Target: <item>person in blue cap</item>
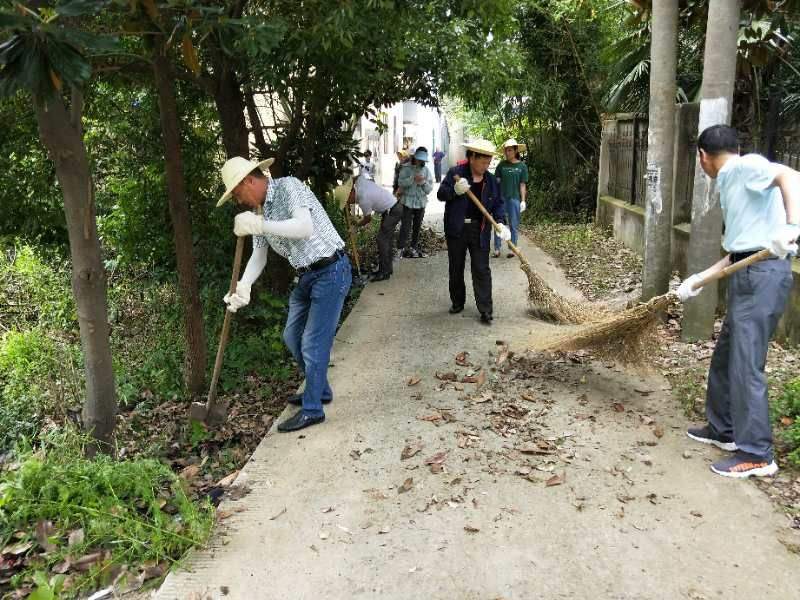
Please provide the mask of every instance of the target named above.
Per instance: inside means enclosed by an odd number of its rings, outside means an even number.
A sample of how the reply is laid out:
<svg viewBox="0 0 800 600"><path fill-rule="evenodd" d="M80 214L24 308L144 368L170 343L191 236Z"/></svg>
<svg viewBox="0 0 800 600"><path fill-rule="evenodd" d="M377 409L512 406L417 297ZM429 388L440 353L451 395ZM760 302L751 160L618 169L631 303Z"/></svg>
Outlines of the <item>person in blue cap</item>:
<svg viewBox="0 0 800 600"><path fill-rule="evenodd" d="M419 238L427 201L427 197L433 189L433 182L431 174L426 165L429 159L427 148L420 146L416 150L409 162L401 168L398 179L400 201L404 207L398 245L402 256L412 258L418 258L424 256L419 247ZM409 244L409 234L411 239Z"/></svg>

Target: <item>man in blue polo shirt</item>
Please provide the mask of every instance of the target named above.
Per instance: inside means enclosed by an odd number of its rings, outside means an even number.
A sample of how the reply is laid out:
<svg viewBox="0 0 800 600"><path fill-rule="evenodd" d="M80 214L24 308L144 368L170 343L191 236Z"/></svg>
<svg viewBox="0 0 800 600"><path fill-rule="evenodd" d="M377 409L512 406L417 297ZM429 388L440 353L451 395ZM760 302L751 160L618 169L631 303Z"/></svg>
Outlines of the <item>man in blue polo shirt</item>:
<svg viewBox="0 0 800 600"><path fill-rule="evenodd" d="M725 125L715 125L704 130L698 140L700 164L707 175L717 180L725 226L723 247L729 254L704 272L690 276L679 287L678 294L683 302L699 294L701 289L691 290L696 282L762 249L770 249L773 258L752 265L733 274L728 281L728 311L713 354L709 372L706 405L707 426L688 429L687 434L691 439L733 452L732 456L711 465L712 471L723 476L741 478L773 475L778 469L773 456L772 434L769 417L766 376L764 371L769 341L786 306L793 281L789 256L797 253L796 239L800 233L800 173L754 154L740 156L736 129Z"/></svg>

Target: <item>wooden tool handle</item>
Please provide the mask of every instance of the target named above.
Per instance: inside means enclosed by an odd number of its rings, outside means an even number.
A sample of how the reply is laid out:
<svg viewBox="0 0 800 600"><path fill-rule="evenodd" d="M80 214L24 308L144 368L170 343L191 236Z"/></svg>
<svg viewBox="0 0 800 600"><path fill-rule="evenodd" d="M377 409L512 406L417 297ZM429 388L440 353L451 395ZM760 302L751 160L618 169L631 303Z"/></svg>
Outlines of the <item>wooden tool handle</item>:
<svg viewBox="0 0 800 600"><path fill-rule="evenodd" d="M707 277L692 285L692 289L695 290L703 287L711 282L725 278L740 270L745 268L755 263L769 258L772 254L769 249L764 249L751 255L746 258L726 267L718 272Z"/></svg>
<svg viewBox="0 0 800 600"><path fill-rule="evenodd" d="M500 229L499 225L484 206L480 200L476 197L472 191L468 189L465 193L469 198L481 212L486 219L490 222L495 231L499 233ZM507 240L506 242L509 248L523 263L528 264L528 262L520 250L511 240ZM462 177L455 175L453 180L459 181Z"/></svg>
<svg viewBox="0 0 800 600"><path fill-rule="evenodd" d="M360 275L361 270L360 265L360 259L357 247L356 238L352 226L350 208L349 203L346 203L344 209L345 213L346 225L353 255L353 258L356 264L357 271Z"/></svg>

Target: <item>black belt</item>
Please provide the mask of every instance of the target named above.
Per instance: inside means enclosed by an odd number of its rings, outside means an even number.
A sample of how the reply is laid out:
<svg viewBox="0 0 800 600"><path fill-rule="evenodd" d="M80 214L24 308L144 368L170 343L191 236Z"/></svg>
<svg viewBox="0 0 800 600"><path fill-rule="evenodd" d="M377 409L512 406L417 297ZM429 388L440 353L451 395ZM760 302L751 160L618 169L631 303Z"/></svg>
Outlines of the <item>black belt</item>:
<svg viewBox="0 0 800 600"><path fill-rule="evenodd" d="M747 258L761 251L762 250L751 250L753 251L736 252L732 252L730 255L731 264L738 262ZM763 260L767 260L779 258L771 254L769 257Z"/></svg>
<svg viewBox="0 0 800 600"><path fill-rule="evenodd" d="M321 269L334 263L345 255L344 250L340 249L330 256L320 259L306 267L301 267L296 269L297 273L302 275L309 272Z"/></svg>

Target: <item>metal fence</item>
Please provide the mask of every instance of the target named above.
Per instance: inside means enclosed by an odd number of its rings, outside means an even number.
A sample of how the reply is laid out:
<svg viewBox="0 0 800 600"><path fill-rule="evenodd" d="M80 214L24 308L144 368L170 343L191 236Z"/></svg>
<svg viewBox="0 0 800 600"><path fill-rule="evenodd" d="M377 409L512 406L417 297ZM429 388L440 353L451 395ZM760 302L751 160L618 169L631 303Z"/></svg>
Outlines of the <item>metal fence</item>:
<svg viewBox="0 0 800 600"><path fill-rule="evenodd" d="M647 119L645 115L637 114L620 114L615 116L616 126L608 133L609 161L609 170L608 191L611 196L643 207L645 203L645 193L644 178L646 170L647 146Z"/></svg>
<svg viewBox="0 0 800 600"><path fill-rule="evenodd" d="M635 113L613 114L604 124L603 141L607 146L607 194L616 198L641 207L645 207L645 175L646 171L648 126L647 115ZM677 223L690 221L697 148L697 122L699 114L699 103L690 103L677 105L675 128L673 187L673 220ZM775 161L800 170L800 129L790 128L782 131L777 141ZM754 151L752 140L744 134L739 141L743 153Z"/></svg>

